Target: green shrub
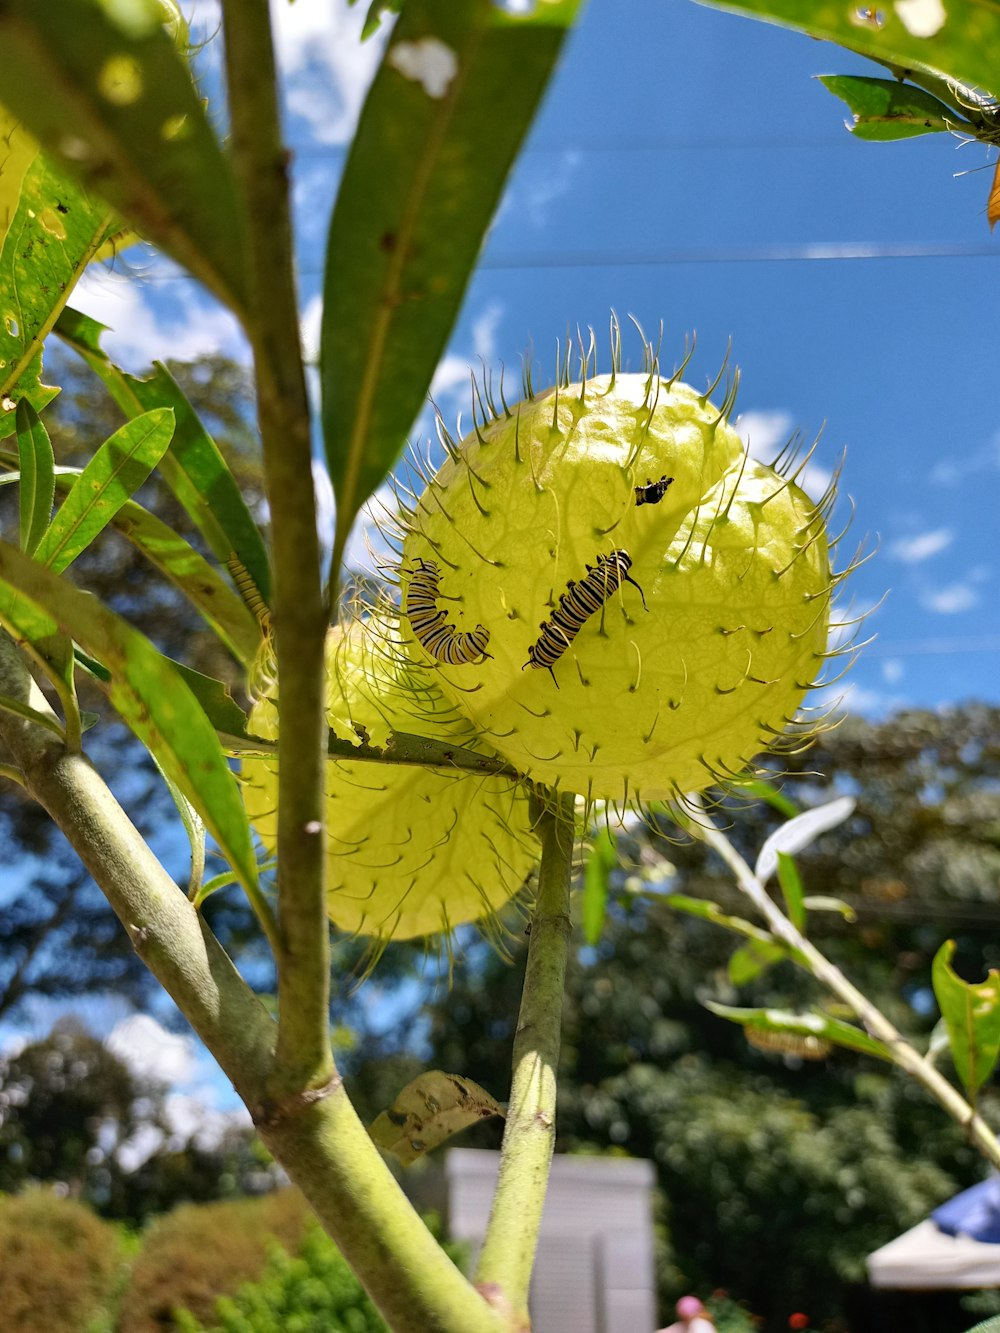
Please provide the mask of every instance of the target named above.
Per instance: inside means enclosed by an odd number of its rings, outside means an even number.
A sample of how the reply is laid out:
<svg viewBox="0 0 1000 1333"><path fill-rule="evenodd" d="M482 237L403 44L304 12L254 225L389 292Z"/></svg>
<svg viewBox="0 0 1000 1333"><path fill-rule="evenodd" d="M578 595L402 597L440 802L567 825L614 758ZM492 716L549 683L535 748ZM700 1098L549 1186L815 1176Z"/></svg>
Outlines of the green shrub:
<svg viewBox="0 0 1000 1333"><path fill-rule="evenodd" d="M259 1281L243 1285L235 1297L222 1297L217 1303L211 1333L386 1333L386 1325L339 1251L317 1224L307 1232L298 1257L293 1257L274 1244L266 1270ZM209 1333L209 1329L186 1311L180 1313L176 1324L182 1333Z"/></svg>
<svg viewBox="0 0 1000 1333"><path fill-rule="evenodd" d="M98 1218L84 1205L37 1188L17 1196L0 1196L0 1321L6 1333L78 1333L107 1319L123 1260L122 1243L117 1228Z"/></svg>
<svg viewBox="0 0 1000 1333"><path fill-rule="evenodd" d="M176 1327L174 1312L183 1307L197 1320L211 1320L218 1297L234 1293L243 1283L258 1277L267 1266L269 1248L275 1241L293 1253L298 1251L313 1215L299 1192L290 1189L262 1197L200 1205L183 1205L155 1222L147 1230L122 1302L119 1324L120 1333L160 1333Z"/></svg>

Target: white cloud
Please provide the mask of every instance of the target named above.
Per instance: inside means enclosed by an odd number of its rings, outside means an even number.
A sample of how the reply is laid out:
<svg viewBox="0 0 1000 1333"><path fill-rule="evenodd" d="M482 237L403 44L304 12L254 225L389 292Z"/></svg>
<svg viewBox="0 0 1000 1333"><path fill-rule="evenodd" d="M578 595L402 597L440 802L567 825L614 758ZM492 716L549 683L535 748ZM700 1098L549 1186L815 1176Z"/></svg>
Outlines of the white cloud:
<svg viewBox="0 0 1000 1333"><path fill-rule="evenodd" d="M300 327L304 358L307 363L318 362L323 304L322 294L317 293L307 303L300 316Z"/></svg>
<svg viewBox="0 0 1000 1333"><path fill-rule="evenodd" d="M732 424L745 443L751 457L770 466L785 447L793 433L793 418L788 412L780 409L769 411L751 411L738 415ZM796 484L814 500L818 500L824 495L833 477L831 470L819 464L813 458L802 466L796 477Z"/></svg>
<svg viewBox="0 0 1000 1333"><path fill-rule="evenodd" d="M979 603L979 593L967 582L957 581L936 589L925 590L921 595L921 604L928 610L937 614L954 614L967 611Z"/></svg>
<svg viewBox="0 0 1000 1333"><path fill-rule="evenodd" d="M894 685L899 683L902 679L905 673L905 668L903 663L897 659L891 658L885 660L882 665L882 675L887 684Z"/></svg>
<svg viewBox="0 0 1000 1333"><path fill-rule="evenodd" d="M271 7L279 65L284 73L287 109L307 124L316 143L338 145L347 143L353 134L358 115L380 59L389 25L384 21L376 35L362 44L360 37L368 6L362 3L351 7L343 0L289 4L287 0L272 0Z"/></svg>
<svg viewBox="0 0 1000 1333"><path fill-rule="evenodd" d="M563 150L553 161L549 154L542 155L537 164L527 162L522 166L514 185L505 194L498 217L515 211L522 220L526 219L534 229L540 230L548 225L553 204L571 190L582 156L580 150Z"/></svg>
<svg viewBox="0 0 1000 1333"><path fill-rule="evenodd" d="M73 307L106 325L110 331L102 337L102 348L126 369L135 373L146 373L153 360L171 358L186 360L217 352L245 362L248 358L247 345L235 317L209 298L203 297L194 284L183 279L167 284L151 274L147 280L92 266L85 274L73 292Z"/></svg>
<svg viewBox="0 0 1000 1333"><path fill-rule="evenodd" d="M943 551L952 543L955 534L949 529L942 528L923 532L911 537L895 539L890 545L888 551L889 557L907 564L919 563Z"/></svg>
<svg viewBox="0 0 1000 1333"><path fill-rule="evenodd" d="M997 431L988 443L981 447L970 451L960 449L953 451L947 459L938 463L931 471L931 481L936 484L954 486L969 477L986 472L1000 471L1000 431Z"/></svg>
<svg viewBox="0 0 1000 1333"><path fill-rule="evenodd" d="M134 1014L118 1023L105 1041L108 1049L126 1063L138 1077L171 1085L190 1081L196 1076L198 1061L194 1042L191 1037L169 1032L150 1015Z"/></svg>

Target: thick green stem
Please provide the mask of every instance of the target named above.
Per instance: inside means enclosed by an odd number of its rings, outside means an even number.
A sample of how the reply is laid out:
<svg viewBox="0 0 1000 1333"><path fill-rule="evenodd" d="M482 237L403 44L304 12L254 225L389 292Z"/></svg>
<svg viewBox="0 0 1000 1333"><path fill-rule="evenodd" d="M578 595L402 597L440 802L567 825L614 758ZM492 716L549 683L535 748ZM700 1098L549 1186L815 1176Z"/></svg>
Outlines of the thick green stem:
<svg viewBox="0 0 1000 1333"><path fill-rule="evenodd" d="M713 849L733 872L738 886L764 917L774 937L793 949L809 972L831 992L851 1008L869 1034L884 1043L896 1064L918 1082L965 1129L971 1141L995 1166L1000 1167L1000 1143L991 1129L946 1078L912 1046L872 1002L861 992L799 931L771 898L747 863L702 808L688 825L690 831Z"/></svg>
<svg viewBox="0 0 1000 1333"><path fill-rule="evenodd" d="M258 1127L267 1145L299 1185L395 1333L510 1333L510 1327L453 1265L402 1192L361 1123L342 1087L336 1082L329 1095L305 1107L298 1105L290 1118L258 1116Z"/></svg>
<svg viewBox="0 0 1000 1333"><path fill-rule="evenodd" d="M487 1297L514 1316L515 1326L527 1327L527 1300L555 1139L556 1087L567 957L570 934L569 892L575 835L573 795L552 795L541 811L537 826L543 846L537 899L531 923L526 971L513 1053L513 1078L502 1149L498 1183L476 1275L476 1285Z"/></svg>
<svg viewBox="0 0 1000 1333"><path fill-rule="evenodd" d="M262 1096L271 1062L275 1033L274 1024L204 922L153 854L83 753L73 751L50 730L26 718L0 710L0 735L21 773L26 792L46 808L107 897L139 954L208 1046L243 1098L251 1104ZM51 711L9 636L0 631L0 691L43 714Z"/></svg>
<svg viewBox="0 0 1000 1333"><path fill-rule="evenodd" d="M225 0L223 8L232 151L246 212L248 241L248 333L254 353L259 418L271 521L275 583L274 612L279 688L278 910L282 946L277 960L279 1018L277 1095L326 1084L333 1073L328 1026L330 955L324 892L323 811L323 750L326 736L323 657L328 614L323 595L311 465L311 423L301 352L287 178L288 155L282 141L268 0Z"/></svg>

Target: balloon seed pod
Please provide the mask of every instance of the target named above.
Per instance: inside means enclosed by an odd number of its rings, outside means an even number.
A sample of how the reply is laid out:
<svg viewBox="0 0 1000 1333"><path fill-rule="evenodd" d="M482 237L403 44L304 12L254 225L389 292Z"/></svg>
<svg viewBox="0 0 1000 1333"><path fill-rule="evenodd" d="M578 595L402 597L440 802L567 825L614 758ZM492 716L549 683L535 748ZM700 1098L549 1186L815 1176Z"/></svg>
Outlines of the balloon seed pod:
<svg viewBox="0 0 1000 1333"><path fill-rule="evenodd" d="M643 374L620 374L617 325L612 326L613 373L592 376L590 354L581 355L581 377L569 383L568 358L557 386L497 408L489 389L479 391L473 432L457 444L438 423L447 457L399 520L403 535L399 574L403 637L413 660L434 669L441 690L495 749L532 780L615 803L681 797L737 775L799 719L799 706L826 661L831 599L838 577L832 574L826 524L835 489L814 504L793 478L752 459L728 419L735 396L735 376L719 407L710 400L724 373L705 394L658 371L656 351L648 345Z"/></svg>
<svg viewBox="0 0 1000 1333"><path fill-rule="evenodd" d="M538 859L538 843L531 830L526 790L509 778L447 769L379 762L330 759L326 780L327 902L329 918L345 932L374 938L373 963L388 940L449 933L461 923L475 922L498 938L498 910L519 892ZM472 725L438 687L437 677L405 656L394 620L384 615L330 631L327 643L327 721L336 737L385 749L396 732L414 733L484 752ZM277 840L277 765L272 760L252 759L242 763L242 786L247 813L265 847L273 853ZM248 727L257 736L273 738L278 730L275 687L253 706Z"/></svg>

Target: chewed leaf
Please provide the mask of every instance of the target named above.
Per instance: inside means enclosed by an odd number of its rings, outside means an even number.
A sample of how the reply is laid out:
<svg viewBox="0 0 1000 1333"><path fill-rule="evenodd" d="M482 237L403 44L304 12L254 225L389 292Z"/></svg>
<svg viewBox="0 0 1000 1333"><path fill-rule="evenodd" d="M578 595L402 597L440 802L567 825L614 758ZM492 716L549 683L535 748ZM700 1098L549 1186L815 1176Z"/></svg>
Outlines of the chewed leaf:
<svg viewBox="0 0 1000 1333"><path fill-rule="evenodd" d="M778 868L778 853L783 852L790 856L794 856L808 846L821 834L844 822L852 813L856 804L852 797L841 797L805 812L788 821L767 838L761 849L755 868L755 876L764 884Z"/></svg>
<svg viewBox="0 0 1000 1333"><path fill-rule="evenodd" d="M951 965L956 943L950 939L943 944L935 957L932 967L932 983L948 1032L949 1042L955 1067L969 1095L973 1097L992 1072L1000 1055L1000 972L990 968L986 982L967 983L955 973Z"/></svg>
<svg viewBox="0 0 1000 1333"><path fill-rule="evenodd" d="M402 1090L391 1107L379 1114L369 1130L377 1146L396 1157L404 1166L437 1147L456 1133L481 1119L493 1116L504 1116L504 1109L487 1091L470 1079L440 1071L429 1071L422 1074Z"/></svg>
<svg viewBox="0 0 1000 1333"><path fill-rule="evenodd" d="M894 140L935 132L949 131L966 122L937 98L917 87L894 80L849 76L820 76L819 81L832 93L845 101L853 114L852 132L859 138L876 141Z"/></svg>

